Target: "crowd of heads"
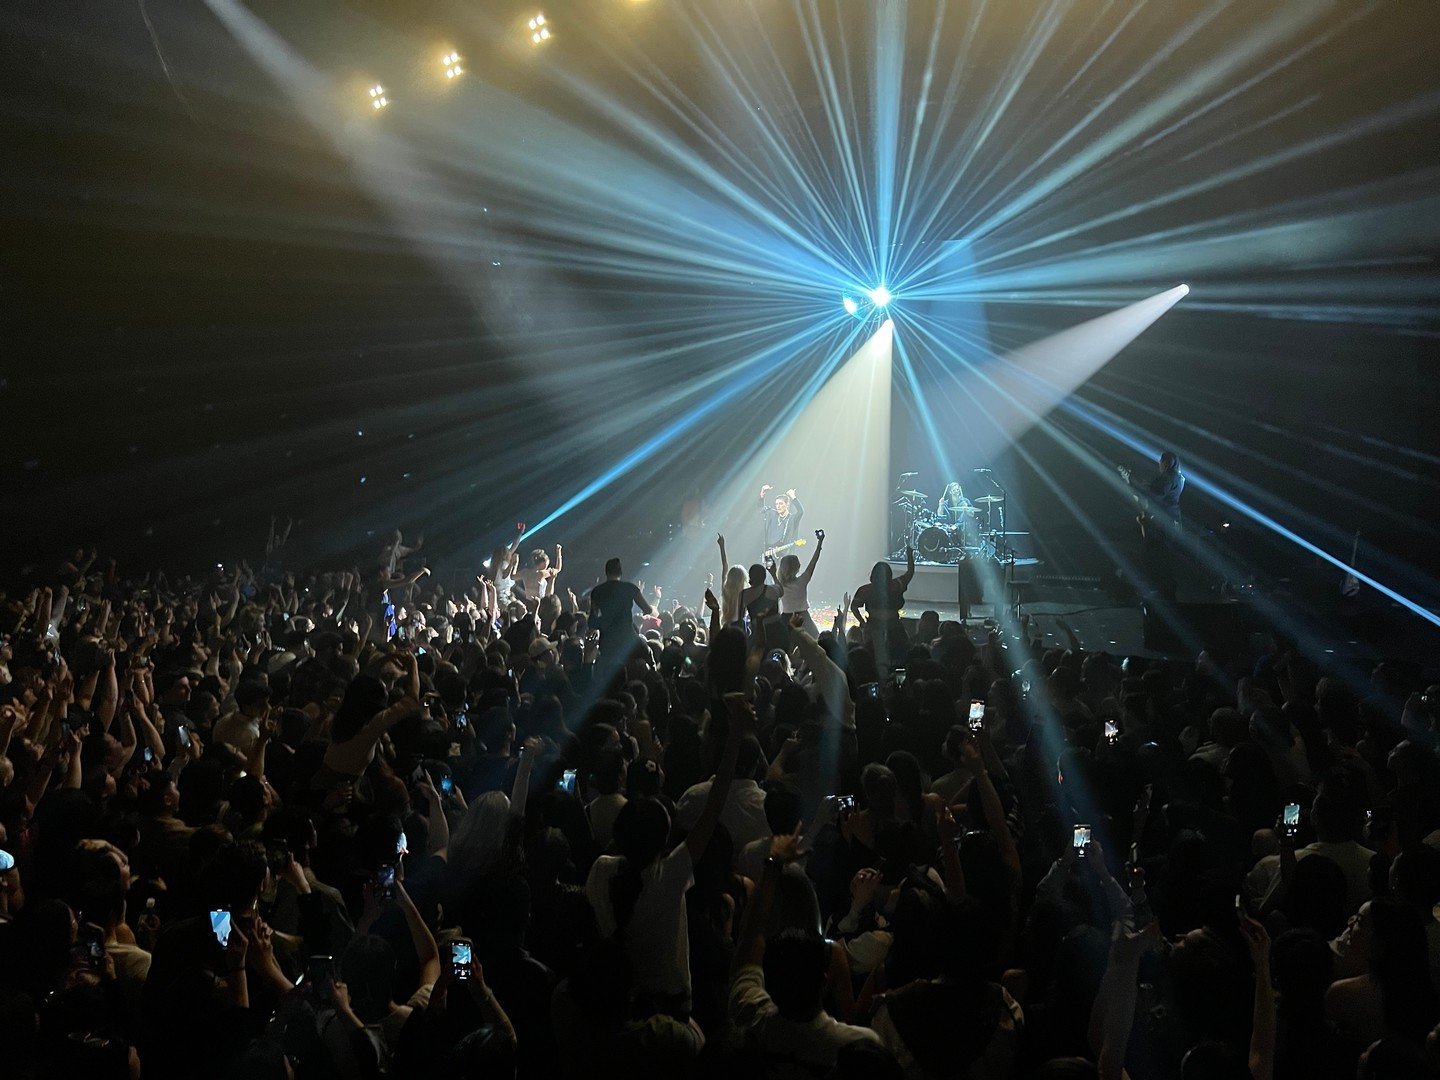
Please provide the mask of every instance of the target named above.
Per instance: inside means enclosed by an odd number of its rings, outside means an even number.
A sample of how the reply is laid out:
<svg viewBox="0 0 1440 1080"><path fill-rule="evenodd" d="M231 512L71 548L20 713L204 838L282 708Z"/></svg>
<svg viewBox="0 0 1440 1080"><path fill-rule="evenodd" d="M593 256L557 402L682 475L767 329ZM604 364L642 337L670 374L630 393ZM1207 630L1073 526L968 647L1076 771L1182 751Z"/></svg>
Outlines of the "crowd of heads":
<svg viewBox="0 0 1440 1080"><path fill-rule="evenodd" d="M1420 1078L1440 1073L1440 768L1436 740L1440 695L1409 669L1325 669L1293 642L1257 636L1250 649L1159 661L1043 648L1025 639L902 610L903 582L878 563L869 608L825 618L745 605L766 574L726 568L719 591L678 598L631 585L612 558L593 594L566 581L561 550L519 553L520 531L479 576L429 575L397 533L378 566L309 573L268 562L188 577L133 573L84 551L0 598L0 1068L7 1077L715 1076L929 1078ZM776 569L781 590L801 573L789 556Z"/></svg>

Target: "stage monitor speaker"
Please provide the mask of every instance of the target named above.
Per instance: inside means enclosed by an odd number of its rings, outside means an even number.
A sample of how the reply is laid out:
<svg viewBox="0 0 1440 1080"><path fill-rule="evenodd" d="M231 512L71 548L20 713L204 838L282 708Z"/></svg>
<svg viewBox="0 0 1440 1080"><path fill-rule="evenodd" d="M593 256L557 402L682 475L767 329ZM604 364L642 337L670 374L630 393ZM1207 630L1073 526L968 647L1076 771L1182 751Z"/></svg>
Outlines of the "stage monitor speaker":
<svg viewBox="0 0 1440 1080"><path fill-rule="evenodd" d="M1234 600L1215 602L1175 602L1166 606L1184 629L1205 648L1220 649L1232 655L1241 652L1247 647L1249 636L1258 626L1256 613L1249 604ZM1151 651L1188 653L1191 646L1184 641L1179 629L1163 616L1153 601L1147 600L1142 603L1144 646Z"/></svg>
<svg viewBox="0 0 1440 1080"><path fill-rule="evenodd" d="M906 608L911 609L928 605L942 605L948 607L959 607L962 611L970 606L984 602L983 587L972 560L966 559L957 564L947 565L917 564L914 577L906 593ZM905 574L906 564L892 561L890 565L895 577Z"/></svg>

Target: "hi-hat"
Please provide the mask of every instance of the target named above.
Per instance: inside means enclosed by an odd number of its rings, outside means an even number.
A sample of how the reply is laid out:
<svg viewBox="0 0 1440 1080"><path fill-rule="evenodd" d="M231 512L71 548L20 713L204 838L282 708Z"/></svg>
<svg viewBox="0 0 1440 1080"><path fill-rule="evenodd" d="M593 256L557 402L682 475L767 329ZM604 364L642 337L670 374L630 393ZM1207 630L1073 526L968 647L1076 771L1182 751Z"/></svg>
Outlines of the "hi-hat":
<svg viewBox="0 0 1440 1080"><path fill-rule="evenodd" d="M926 493L916 490L901 490L899 494L904 497L915 499L925 499L929 497Z"/></svg>

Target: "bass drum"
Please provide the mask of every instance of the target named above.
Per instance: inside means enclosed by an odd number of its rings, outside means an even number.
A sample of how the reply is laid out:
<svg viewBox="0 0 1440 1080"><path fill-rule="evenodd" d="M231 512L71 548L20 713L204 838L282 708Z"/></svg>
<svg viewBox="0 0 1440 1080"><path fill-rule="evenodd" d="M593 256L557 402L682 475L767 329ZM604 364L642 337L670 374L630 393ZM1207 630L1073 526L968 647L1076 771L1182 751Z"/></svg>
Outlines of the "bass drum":
<svg viewBox="0 0 1440 1080"><path fill-rule="evenodd" d="M917 552L924 558L934 561L946 561L955 545L950 528L939 525L932 525L923 529L918 535L916 544Z"/></svg>

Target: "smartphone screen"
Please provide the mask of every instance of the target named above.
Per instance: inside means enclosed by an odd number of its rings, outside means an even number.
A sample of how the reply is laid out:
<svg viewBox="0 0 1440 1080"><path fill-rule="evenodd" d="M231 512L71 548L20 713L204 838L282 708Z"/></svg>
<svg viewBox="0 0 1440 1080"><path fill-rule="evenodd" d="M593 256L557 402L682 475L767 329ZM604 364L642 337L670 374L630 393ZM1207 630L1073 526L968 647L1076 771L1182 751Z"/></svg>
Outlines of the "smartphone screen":
<svg viewBox="0 0 1440 1080"><path fill-rule="evenodd" d="M1085 850L1091 839L1091 827L1086 824L1074 825L1072 836L1072 846L1083 859L1085 855Z"/></svg>
<svg viewBox="0 0 1440 1080"><path fill-rule="evenodd" d="M980 731L983 727L985 706L983 701L977 700L972 700L970 704L968 718L971 731Z"/></svg>
<svg viewBox="0 0 1440 1080"><path fill-rule="evenodd" d="M1300 805L1297 803L1289 803L1284 807L1282 820L1283 826L1287 832L1292 834L1298 830L1299 825Z"/></svg>
<svg viewBox="0 0 1440 1080"><path fill-rule="evenodd" d="M188 748L192 745L188 729L182 725L177 730L177 738L181 746Z"/></svg>
<svg viewBox="0 0 1440 1080"><path fill-rule="evenodd" d="M1118 725L1112 720L1106 720L1104 727L1104 736L1107 742L1113 743L1117 741L1119 733Z"/></svg>
<svg viewBox="0 0 1440 1080"><path fill-rule="evenodd" d="M897 687L903 686L906 678L906 669L902 667L896 667L893 672L894 681Z"/></svg>
<svg viewBox="0 0 1440 1080"><path fill-rule="evenodd" d="M572 795L576 792L577 769L565 769L561 779L557 785L557 789Z"/></svg>
<svg viewBox="0 0 1440 1080"><path fill-rule="evenodd" d="M232 929L231 914L227 909L217 909L210 912L211 929L222 948L227 946Z"/></svg>
<svg viewBox="0 0 1440 1080"><path fill-rule="evenodd" d="M98 968L103 965L105 955L104 938L104 933L99 927L92 924L84 924L78 929L78 943L86 961L91 967Z"/></svg>
<svg viewBox="0 0 1440 1080"><path fill-rule="evenodd" d="M443 775L439 781L440 787L440 791L444 794L450 794L453 790L454 786L454 782L452 777L448 775Z"/></svg>
<svg viewBox="0 0 1440 1080"><path fill-rule="evenodd" d="M313 955L308 958L305 970L302 976L303 981L312 987L321 986L334 981L334 957L329 955Z"/></svg>
<svg viewBox="0 0 1440 1080"><path fill-rule="evenodd" d="M467 940L453 940L450 945L451 955L451 966L456 979L464 981L471 978L473 961L472 944Z"/></svg>
<svg viewBox="0 0 1440 1080"><path fill-rule="evenodd" d="M4 850L0 850L0 873L7 872L15 867L15 860L12 854Z"/></svg>
<svg viewBox="0 0 1440 1080"><path fill-rule="evenodd" d="M376 872L374 880L375 887L382 899L390 899L394 897L395 867L388 865L383 865Z"/></svg>
<svg viewBox="0 0 1440 1080"><path fill-rule="evenodd" d="M408 854L408 844L406 835L402 830L397 840L396 849L396 853L397 857Z"/></svg>

